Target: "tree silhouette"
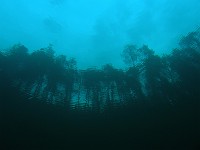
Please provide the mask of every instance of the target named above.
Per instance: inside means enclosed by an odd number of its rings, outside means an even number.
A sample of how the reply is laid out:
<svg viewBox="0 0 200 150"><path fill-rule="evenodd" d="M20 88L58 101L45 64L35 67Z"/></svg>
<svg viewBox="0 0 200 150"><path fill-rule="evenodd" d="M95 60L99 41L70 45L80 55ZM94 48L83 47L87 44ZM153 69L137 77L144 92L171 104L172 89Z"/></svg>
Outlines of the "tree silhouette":
<svg viewBox="0 0 200 150"><path fill-rule="evenodd" d="M122 55L121 55L125 63L131 66L135 66L138 58L138 50L135 45L126 45L122 53Z"/></svg>
<svg viewBox="0 0 200 150"><path fill-rule="evenodd" d="M27 48L23 45L19 44L15 45L6 51L0 53L0 119L2 119L1 129L0 140L7 146L14 146L10 149L16 149L16 145L25 144L30 145L38 142L43 144L45 138L48 144L48 149L52 149L53 144L56 150L61 143L72 143L73 147L78 142L84 144L91 140L91 144L99 144L99 142L110 144L110 139L113 139L114 144L119 143L123 145L130 145L129 149L147 149L139 146L143 143L147 144L149 149L193 149L199 146L200 102L200 39L199 30L188 34L180 40L180 46L167 55L161 56L156 55L152 49L145 45L138 48L134 45L127 45L122 53L122 58L129 67L121 69L116 68L109 64L104 65L101 69L93 68L89 68L84 70L78 69L74 58L70 58L63 55L55 56L52 45L29 53ZM137 146L132 148L132 143Z"/></svg>

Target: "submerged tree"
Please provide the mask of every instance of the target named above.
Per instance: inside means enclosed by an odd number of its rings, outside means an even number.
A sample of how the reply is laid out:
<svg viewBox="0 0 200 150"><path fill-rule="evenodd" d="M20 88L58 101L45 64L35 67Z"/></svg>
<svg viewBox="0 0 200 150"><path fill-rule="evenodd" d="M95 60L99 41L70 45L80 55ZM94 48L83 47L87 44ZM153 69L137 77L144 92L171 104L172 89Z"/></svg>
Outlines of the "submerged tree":
<svg viewBox="0 0 200 150"><path fill-rule="evenodd" d="M122 55L121 55L125 63L131 66L135 66L138 58L138 50L135 45L129 45L125 46L125 47L123 51Z"/></svg>
<svg viewBox="0 0 200 150"><path fill-rule="evenodd" d="M68 58L63 55L55 56L52 45L35 51L31 53L28 53L28 49L24 46L20 44L15 45L6 52L4 53L0 53L0 73L2 79L5 78L9 79L15 86L34 97L49 103L64 105L67 109L73 108L94 110L99 112L103 109L111 110L114 108L126 105L132 106L136 104L170 104L170 105L192 99L191 103L198 104L200 84L200 55L199 51L200 35L198 30L189 34L181 39L179 48L174 50L171 54L162 57L155 54L148 46L144 45L138 48L134 45L127 45L123 51L122 56L123 60L128 66L127 70L118 69L109 64L105 65L100 69L93 68L84 70L78 70L76 66L76 61L72 58Z"/></svg>

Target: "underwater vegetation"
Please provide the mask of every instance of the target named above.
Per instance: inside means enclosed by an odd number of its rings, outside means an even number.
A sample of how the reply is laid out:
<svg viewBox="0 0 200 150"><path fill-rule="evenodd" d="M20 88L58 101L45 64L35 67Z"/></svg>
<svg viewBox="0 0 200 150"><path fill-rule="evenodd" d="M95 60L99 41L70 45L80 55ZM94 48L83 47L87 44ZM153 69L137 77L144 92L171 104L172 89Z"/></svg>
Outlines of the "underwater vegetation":
<svg viewBox="0 0 200 150"><path fill-rule="evenodd" d="M121 54L122 58L127 65L127 69L118 69L109 64L102 66L101 69L94 68L90 68L83 70L77 68L75 59L63 55L55 56L52 45L29 53L27 48L24 45L18 44L5 51L0 52L0 149L4 150L13 149L52 149L56 150L65 149L129 149L133 150L150 149L189 149L191 150L200 148L200 29L188 34L180 40L179 47L175 49L169 54L162 56L156 55L152 49L145 45L139 48L135 45L130 44L125 47Z"/></svg>

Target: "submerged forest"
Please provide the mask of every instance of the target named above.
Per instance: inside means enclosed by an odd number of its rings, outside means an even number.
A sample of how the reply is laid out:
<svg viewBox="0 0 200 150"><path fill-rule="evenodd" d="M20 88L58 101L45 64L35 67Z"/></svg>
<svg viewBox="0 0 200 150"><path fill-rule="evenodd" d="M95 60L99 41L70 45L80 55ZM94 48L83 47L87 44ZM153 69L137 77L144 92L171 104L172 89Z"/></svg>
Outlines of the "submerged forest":
<svg viewBox="0 0 200 150"><path fill-rule="evenodd" d="M17 149L42 149L52 149L56 150L69 149L121 149L128 150L155 149L165 150L182 149L191 150L200 148L200 29L186 35L180 39L178 48L174 49L171 53L162 56L155 54L153 50L146 45L139 47L132 44L126 45L122 50L121 57L126 65L126 68L116 68L111 64L107 64L99 68L78 69L76 59L63 55L55 55L54 50L52 45L40 49L33 52L29 52L27 47L21 44L17 44L6 50L0 52L0 150Z"/></svg>

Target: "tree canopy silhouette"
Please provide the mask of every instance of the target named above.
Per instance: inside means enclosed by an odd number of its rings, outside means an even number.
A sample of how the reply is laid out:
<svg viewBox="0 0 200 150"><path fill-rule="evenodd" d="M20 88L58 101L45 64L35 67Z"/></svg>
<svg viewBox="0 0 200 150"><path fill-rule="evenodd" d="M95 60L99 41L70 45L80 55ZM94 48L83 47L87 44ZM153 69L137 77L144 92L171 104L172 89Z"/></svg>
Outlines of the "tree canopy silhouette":
<svg viewBox="0 0 200 150"><path fill-rule="evenodd" d="M61 141L65 142L76 141L78 136L81 144L91 141L96 144L104 138L108 141L112 138L123 145L131 144L131 149L135 149L141 148L141 143L145 143L150 147L164 149L177 149L176 143L183 144L181 148L189 149L198 146L199 129L200 121L200 61L200 30L188 34L180 40L180 45L169 54L162 56L156 55L152 49L145 45L138 48L134 45L130 44L126 46L122 52L122 58L127 65L127 69L118 69L109 64L104 65L101 69L94 68L90 68L83 70L77 68L76 59L62 55L56 56L52 45L40 49L30 53L26 47L21 44L17 44L4 52L0 52L0 110L1 112L0 117L3 118L2 125L5 129L0 136L3 135L4 139L0 141L6 141L9 146L11 141L17 145L21 141L26 141L28 145L35 141L41 142L43 136L52 142L47 143L56 145L54 149ZM42 135L43 132L48 135L53 135L49 137ZM28 142L27 137L35 137ZM56 136L60 141L52 141ZM29 128L23 130L22 125ZM138 146L132 148L132 143ZM14 138L21 135L19 139ZM14 123L17 127L12 127Z"/></svg>

